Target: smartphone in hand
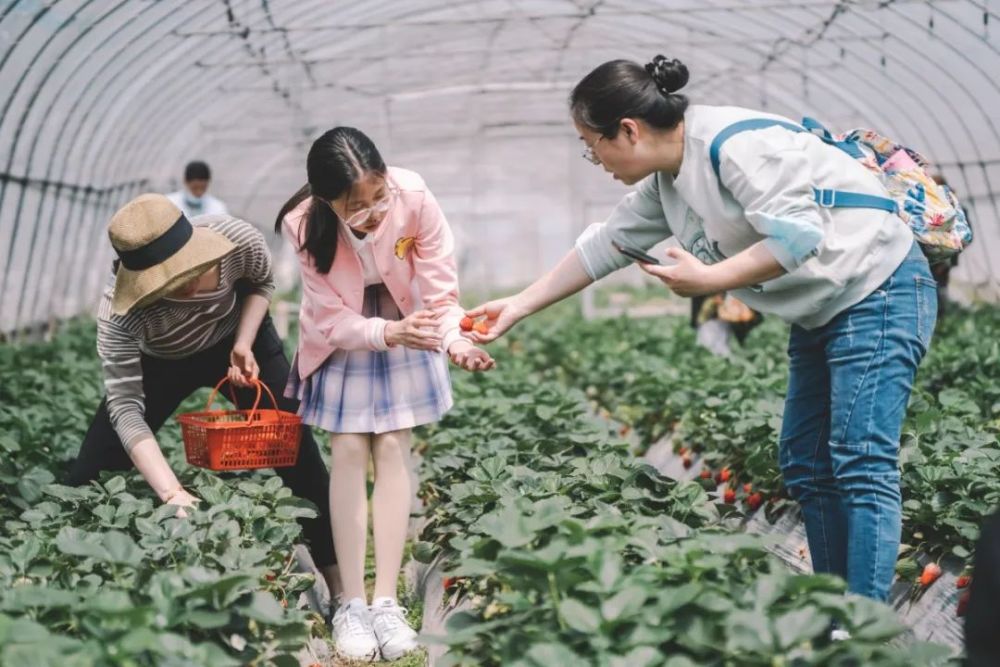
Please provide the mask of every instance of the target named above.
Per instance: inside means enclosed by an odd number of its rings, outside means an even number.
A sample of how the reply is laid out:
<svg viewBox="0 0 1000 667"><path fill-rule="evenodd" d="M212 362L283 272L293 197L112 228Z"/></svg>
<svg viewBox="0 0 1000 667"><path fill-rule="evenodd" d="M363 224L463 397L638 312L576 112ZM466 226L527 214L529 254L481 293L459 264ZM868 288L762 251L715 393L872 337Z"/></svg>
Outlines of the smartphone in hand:
<svg viewBox="0 0 1000 667"><path fill-rule="evenodd" d="M619 252L635 262L640 263L657 265L661 264L661 262L644 252L640 250L619 244L617 241L612 241L613 247Z"/></svg>

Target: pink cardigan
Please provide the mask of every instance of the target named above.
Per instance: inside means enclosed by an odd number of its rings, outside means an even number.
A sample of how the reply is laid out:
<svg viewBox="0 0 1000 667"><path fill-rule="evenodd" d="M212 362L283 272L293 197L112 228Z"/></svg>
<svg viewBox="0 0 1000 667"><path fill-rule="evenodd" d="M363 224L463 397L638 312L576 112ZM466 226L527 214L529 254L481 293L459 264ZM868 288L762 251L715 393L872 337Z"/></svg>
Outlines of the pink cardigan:
<svg viewBox="0 0 1000 667"><path fill-rule="evenodd" d="M385 286L404 316L425 308L439 313L444 350L461 337L459 322L464 314L460 304L453 235L435 198L419 175L411 171L390 167L387 176L399 192L385 218L373 234L373 248L377 268ZM301 249L300 232L304 235L305 214L313 200L308 198L283 218L283 233L296 249L299 258L303 286L298 347L298 373L303 379L315 372L335 350L386 350L384 334L386 319L362 317L364 282L361 264L346 235L349 231L341 224L336 256L328 274L319 273L307 252Z"/></svg>

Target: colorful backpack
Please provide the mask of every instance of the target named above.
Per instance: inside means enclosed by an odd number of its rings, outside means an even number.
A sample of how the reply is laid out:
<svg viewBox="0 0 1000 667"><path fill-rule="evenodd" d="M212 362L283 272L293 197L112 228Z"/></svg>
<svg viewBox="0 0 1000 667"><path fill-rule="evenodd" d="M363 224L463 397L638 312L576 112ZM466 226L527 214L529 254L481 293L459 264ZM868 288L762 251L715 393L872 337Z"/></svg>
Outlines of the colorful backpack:
<svg viewBox="0 0 1000 667"><path fill-rule="evenodd" d="M795 132L809 132L854 157L878 176L889 194L889 198L838 190L813 188L816 201L822 207L871 208L896 213L911 229L929 260L933 263L949 259L960 252L973 241L973 233L964 211L949 186L937 184L928 172L929 162L922 155L871 130L857 129L843 135L834 136L816 120L806 117L800 125L773 119L750 119L737 122L723 129L714 139L710 148L710 157L715 175L719 177L721 145L730 137L740 132L776 126L780 126Z"/></svg>

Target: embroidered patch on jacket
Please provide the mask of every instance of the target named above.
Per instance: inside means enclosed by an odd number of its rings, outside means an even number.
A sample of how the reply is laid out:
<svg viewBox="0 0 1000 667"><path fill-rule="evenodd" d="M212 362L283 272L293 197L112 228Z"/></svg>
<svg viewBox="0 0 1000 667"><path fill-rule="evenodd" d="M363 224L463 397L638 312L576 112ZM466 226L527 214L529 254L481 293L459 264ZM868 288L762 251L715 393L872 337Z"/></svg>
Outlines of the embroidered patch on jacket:
<svg viewBox="0 0 1000 667"><path fill-rule="evenodd" d="M399 259L404 259L411 250L415 242L415 237L400 237L395 244L395 256Z"/></svg>

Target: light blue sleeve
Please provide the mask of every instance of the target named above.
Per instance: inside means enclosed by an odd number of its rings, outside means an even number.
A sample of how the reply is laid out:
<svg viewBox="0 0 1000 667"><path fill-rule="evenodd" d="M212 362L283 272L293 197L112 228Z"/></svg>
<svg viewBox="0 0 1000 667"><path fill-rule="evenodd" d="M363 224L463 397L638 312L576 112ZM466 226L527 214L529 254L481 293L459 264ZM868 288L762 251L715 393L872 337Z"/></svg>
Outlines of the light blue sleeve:
<svg viewBox="0 0 1000 667"><path fill-rule="evenodd" d="M785 270L792 272L816 254L825 236L823 218L814 197L808 156L794 143L794 134L777 128L766 130L746 132L728 139L721 152L720 177L722 183L743 207L746 220L760 234L766 237L763 243Z"/></svg>
<svg viewBox="0 0 1000 667"><path fill-rule="evenodd" d="M612 241L645 251L672 235L660 199L656 173L640 182L634 191L625 195L604 222L591 224L577 239L575 248L586 272L595 281L628 265L631 261L612 246Z"/></svg>

